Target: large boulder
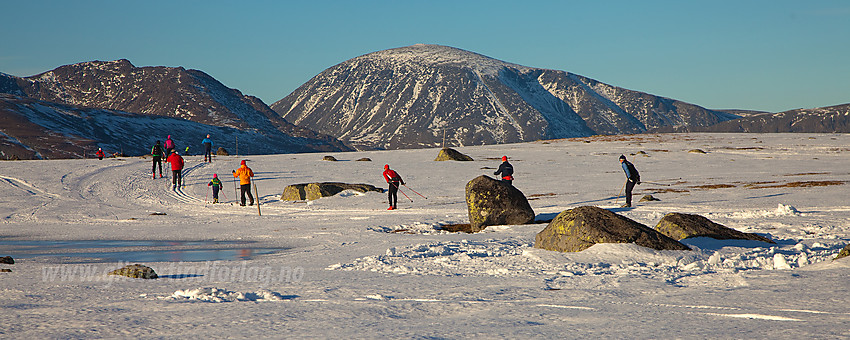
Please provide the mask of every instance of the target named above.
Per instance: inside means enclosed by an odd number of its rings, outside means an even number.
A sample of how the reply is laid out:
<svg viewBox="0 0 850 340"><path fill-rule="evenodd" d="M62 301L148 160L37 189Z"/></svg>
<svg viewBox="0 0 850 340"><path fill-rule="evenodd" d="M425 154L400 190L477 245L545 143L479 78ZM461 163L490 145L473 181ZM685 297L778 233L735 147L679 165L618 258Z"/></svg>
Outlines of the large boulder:
<svg viewBox="0 0 850 340"><path fill-rule="evenodd" d="M535 215L524 194L513 186L487 176L483 174L467 183L465 191L466 200L470 222L470 232L478 232L490 225L507 225L526 224L534 221Z"/></svg>
<svg viewBox="0 0 850 340"><path fill-rule="evenodd" d="M14 259L10 256L5 256L1 258L0 259L0 264L13 264L15 263Z"/></svg>
<svg viewBox="0 0 850 340"><path fill-rule="evenodd" d="M383 189L367 184L353 184L334 182L323 182L321 183L307 183L290 185L285 188L281 196L281 200L286 201L315 200L320 198L333 196L345 190L352 190L364 193L372 191L382 193Z"/></svg>
<svg viewBox="0 0 850 340"><path fill-rule="evenodd" d="M540 232L536 235L534 247L549 250L565 252L576 252L584 250L598 243L634 243L641 246L659 250L691 250L687 246L644 225L608 210L592 206L584 206L563 211Z"/></svg>
<svg viewBox="0 0 850 340"><path fill-rule="evenodd" d="M673 213L667 213L659 222L655 228L657 231L674 239L679 240L694 237L708 237L716 239L737 239L752 240L770 243L776 243L771 240L763 236L752 233L744 233L714 222L702 216L693 214Z"/></svg>
<svg viewBox="0 0 850 340"><path fill-rule="evenodd" d="M139 264L133 264L115 270L108 273L108 275L126 276L132 278L152 279L156 279L159 277L152 268Z"/></svg>
<svg viewBox="0 0 850 340"><path fill-rule="evenodd" d="M438 154L434 161L446 161L450 160L459 161L474 161L471 157L461 153L453 149L449 148L442 148Z"/></svg>
<svg viewBox="0 0 850 340"><path fill-rule="evenodd" d="M223 147L219 147L216 152L216 155L223 156L228 156L230 155L228 151L224 148Z"/></svg>

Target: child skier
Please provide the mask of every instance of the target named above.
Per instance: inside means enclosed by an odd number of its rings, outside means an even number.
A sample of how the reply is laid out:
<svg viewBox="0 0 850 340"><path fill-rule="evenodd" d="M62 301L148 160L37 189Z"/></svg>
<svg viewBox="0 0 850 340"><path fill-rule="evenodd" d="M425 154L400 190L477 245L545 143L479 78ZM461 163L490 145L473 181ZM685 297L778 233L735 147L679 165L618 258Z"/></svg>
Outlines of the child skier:
<svg viewBox="0 0 850 340"><path fill-rule="evenodd" d="M217 174L213 174L213 179L207 185L212 187L213 197L213 203L219 203L218 198L219 191L222 187L222 182L218 179Z"/></svg>
<svg viewBox="0 0 850 340"><path fill-rule="evenodd" d="M105 155L104 151L100 148L98 148L97 152L94 154L99 158L97 159L101 160L103 159Z"/></svg>

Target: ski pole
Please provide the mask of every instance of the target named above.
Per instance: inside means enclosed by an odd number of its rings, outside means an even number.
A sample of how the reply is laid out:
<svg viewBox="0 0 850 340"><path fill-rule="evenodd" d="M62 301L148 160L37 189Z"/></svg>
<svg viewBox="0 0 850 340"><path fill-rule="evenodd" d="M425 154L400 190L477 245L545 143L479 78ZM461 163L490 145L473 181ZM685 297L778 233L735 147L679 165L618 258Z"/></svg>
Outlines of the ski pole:
<svg viewBox="0 0 850 340"><path fill-rule="evenodd" d="M258 215L261 216L260 201L260 197L258 192L258 188L256 184L256 182L253 183L254 188L254 192L256 197L256 201L258 210Z"/></svg>
<svg viewBox="0 0 850 340"><path fill-rule="evenodd" d="M428 199L428 198L419 193L414 190L410 188L405 184L404 187L410 190L416 194L426 199Z"/></svg>
<svg viewBox="0 0 850 340"><path fill-rule="evenodd" d="M624 182L623 186L620 191L618 191L617 195L617 199L615 201L615 206L617 205L622 192L623 192L626 184L626 182Z"/></svg>
<svg viewBox="0 0 850 340"><path fill-rule="evenodd" d="M237 189L236 182L236 180L234 176L233 178L234 192L235 198L233 199L237 200L239 196ZM243 201L242 203L244 203Z"/></svg>
<svg viewBox="0 0 850 340"><path fill-rule="evenodd" d="M399 190L397 191L403 194L406 198L412 202L414 201L407 195L402 191L400 189L397 185L391 182L389 183L394 186Z"/></svg>

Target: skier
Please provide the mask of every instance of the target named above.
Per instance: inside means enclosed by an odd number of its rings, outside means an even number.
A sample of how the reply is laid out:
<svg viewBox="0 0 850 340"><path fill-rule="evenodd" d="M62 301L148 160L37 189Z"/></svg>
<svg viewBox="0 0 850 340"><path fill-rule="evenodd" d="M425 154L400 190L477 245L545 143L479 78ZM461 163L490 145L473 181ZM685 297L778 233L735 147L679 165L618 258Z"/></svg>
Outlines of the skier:
<svg viewBox="0 0 850 340"><path fill-rule="evenodd" d="M514 171L512 165L508 161L507 156L503 156L502 159L503 163L501 163L498 169L493 175L497 175L501 174L501 178L503 182L507 183L508 185L512 185L513 177L512 175Z"/></svg>
<svg viewBox="0 0 850 340"><path fill-rule="evenodd" d="M222 182L218 179L217 174L213 174L213 179L207 185L212 187L213 197L213 203L219 203L218 198L219 191L222 187Z"/></svg>
<svg viewBox="0 0 850 340"><path fill-rule="evenodd" d="M173 151L175 148L175 144L172 139L171 137L173 136L169 135L165 141L163 146L165 147L166 151L166 156L170 156Z"/></svg>
<svg viewBox="0 0 850 340"><path fill-rule="evenodd" d="M246 166L246 161L242 159L240 168L231 172L235 179L237 176L240 180L241 198L241 206L245 206L246 196L246 192L251 206L254 204L254 199L252 195L250 190L251 186L251 177L255 176L250 168Z"/></svg>
<svg viewBox="0 0 850 340"><path fill-rule="evenodd" d="M99 158L97 159L102 160L105 155L102 149L100 148L98 148L97 152L94 154Z"/></svg>
<svg viewBox="0 0 850 340"><path fill-rule="evenodd" d="M152 167L153 178L156 179L156 170L158 165L160 176L162 179L162 159L164 156L164 152L159 140L157 140L151 151L151 155L153 156Z"/></svg>
<svg viewBox="0 0 850 340"><path fill-rule="evenodd" d="M204 161L207 162L212 162L212 154L211 154L213 143L210 139L210 136L211 135L207 134L205 139L201 140L204 147Z"/></svg>
<svg viewBox="0 0 850 340"><path fill-rule="evenodd" d="M635 185L641 183L639 173L632 163L626 160L626 158L624 155L620 155L619 160L627 178L627 181L625 185L625 194L626 204L621 207L627 208L631 207L632 191Z"/></svg>
<svg viewBox="0 0 850 340"><path fill-rule="evenodd" d="M185 155L189 156L189 147L188 145L185 149L184 154L187 154Z"/></svg>
<svg viewBox="0 0 850 340"><path fill-rule="evenodd" d="M177 151L173 151L167 158L166 162L171 163L172 173L172 190L183 186L182 174L182 170L184 165L184 161Z"/></svg>
<svg viewBox="0 0 850 340"><path fill-rule="evenodd" d="M397 209L397 193L399 189L399 185L403 185L405 184L403 180L399 174L395 171L390 169L387 163L384 168L383 176L388 184L389 184L388 193L389 208L386 210L393 210Z"/></svg>

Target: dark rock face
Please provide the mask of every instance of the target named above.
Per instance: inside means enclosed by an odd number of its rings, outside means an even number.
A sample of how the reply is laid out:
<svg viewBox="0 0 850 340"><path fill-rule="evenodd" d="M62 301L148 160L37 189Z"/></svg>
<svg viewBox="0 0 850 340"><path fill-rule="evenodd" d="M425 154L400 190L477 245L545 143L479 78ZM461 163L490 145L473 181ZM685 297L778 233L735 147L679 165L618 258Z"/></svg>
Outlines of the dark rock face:
<svg viewBox="0 0 850 340"><path fill-rule="evenodd" d="M382 193L383 189L367 184L353 184L334 182L324 182L320 183L308 183L289 185L284 189L280 199L284 201L315 200L320 198L333 196L345 190L353 190L364 193L372 191Z"/></svg>
<svg viewBox="0 0 850 340"><path fill-rule="evenodd" d="M667 213L659 222L655 228L657 231L676 240L680 240L692 237L708 237L716 239L737 239L752 240L770 243L776 243L769 239L753 233L745 233L735 230L714 222L702 216L693 214L671 213Z"/></svg>
<svg viewBox="0 0 850 340"><path fill-rule="evenodd" d="M35 76L23 78L0 74L0 91L10 97L33 100L52 106L62 105L90 111L97 109L125 116L123 124L143 128L153 116L168 117L208 125L207 131L199 131L200 137L179 135L173 130L150 129L163 133L157 139L164 139L166 134L173 134L180 145L199 145L205 134L223 128L266 139L272 150L251 150L245 144L243 154L295 152L332 151L346 151L351 149L334 138L289 123L257 98L244 95L237 90L228 88L210 76L198 70L187 70L181 67L135 67L128 60L96 61L63 66ZM61 128L69 118L53 117L45 122L32 117L32 112L42 109L4 104L0 115L24 116L29 124L37 125L55 135L63 136ZM74 143L80 137L103 143L98 134L77 136L67 136L65 143ZM227 134L217 134L213 137L218 144L235 137L232 132ZM150 149L157 137L145 132L147 140L144 144ZM113 122L94 121L86 125L108 124ZM2 125L0 132L6 132Z"/></svg>
<svg viewBox="0 0 850 340"><path fill-rule="evenodd" d="M434 161L446 161L450 160L459 161L473 161L473 159L469 156L461 153L453 149L449 148L442 148L438 154Z"/></svg>
<svg viewBox="0 0 850 340"><path fill-rule="evenodd" d="M152 279L156 279L159 277L156 273L152 268L139 264L134 264L132 265L128 265L119 269L109 272L108 275L126 276L132 278Z"/></svg>
<svg viewBox="0 0 850 340"><path fill-rule="evenodd" d="M524 194L512 186L487 176L482 175L467 183L465 191L466 200L470 222L470 232L478 232L490 225L514 225L534 222L535 214Z"/></svg>
<svg viewBox="0 0 850 340"><path fill-rule="evenodd" d="M631 219L601 208L590 206L584 206L563 211L540 232L536 236L534 246L536 248L565 252L577 252L588 248L598 243L634 243L641 246L659 250L691 250L687 246Z"/></svg>
<svg viewBox="0 0 850 340"><path fill-rule="evenodd" d="M5 256L1 258L0 259L0 264L13 264L15 263L14 259L10 256Z"/></svg>
<svg viewBox="0 0 850 340"><path fill-rule="evenodd" d="M501 61L471 52L440 45L416 45L371 53L351 59L325 70L271 107L290 122L336 137L352 145L364 148L389 149L435 147L443 145L443 139L455 145L474 145L525 142L546 139L580 137L602 134L640 133L654 127L669 126L712 125L738 116L640 92L619 88L568 72L527 67Z"/></svg>

